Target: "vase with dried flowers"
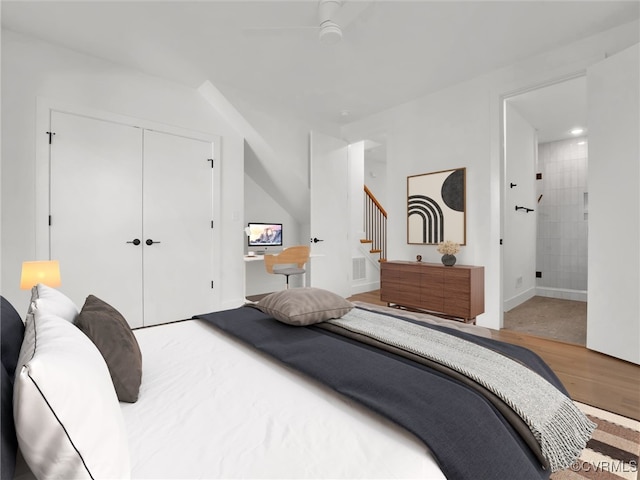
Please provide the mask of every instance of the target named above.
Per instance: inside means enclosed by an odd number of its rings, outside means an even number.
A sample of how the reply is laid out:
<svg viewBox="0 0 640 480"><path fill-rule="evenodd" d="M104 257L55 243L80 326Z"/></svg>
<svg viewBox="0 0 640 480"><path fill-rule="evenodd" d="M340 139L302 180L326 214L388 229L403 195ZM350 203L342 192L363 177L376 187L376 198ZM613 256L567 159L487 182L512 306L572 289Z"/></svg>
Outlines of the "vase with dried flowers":
<svg viewBox="0 0 640 480"><path fill-rule="evenodd" d="M456 263L456 259L455 255L460 251L460 245L457 243L450 240L446 240L438 245L437 250L439 253L443 254L441 261L442 260L443 265L448 266L452 266Z"/></svg>

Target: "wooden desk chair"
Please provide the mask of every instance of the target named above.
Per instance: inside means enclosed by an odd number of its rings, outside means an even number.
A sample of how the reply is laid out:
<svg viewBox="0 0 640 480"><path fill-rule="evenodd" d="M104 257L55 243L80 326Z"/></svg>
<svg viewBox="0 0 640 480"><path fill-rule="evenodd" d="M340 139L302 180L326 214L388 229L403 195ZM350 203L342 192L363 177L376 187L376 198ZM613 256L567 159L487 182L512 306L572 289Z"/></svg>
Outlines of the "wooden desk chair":
<svg viewBox="0 0 640 480"><path fill-rule="evenodd" d="M264 259L265 267L268 273L285 275L286 279L286 288L289 289L289 275L305 274L304 267L310 256L310 246L295 246L286 248L278 254L265 254Z"/></svg>

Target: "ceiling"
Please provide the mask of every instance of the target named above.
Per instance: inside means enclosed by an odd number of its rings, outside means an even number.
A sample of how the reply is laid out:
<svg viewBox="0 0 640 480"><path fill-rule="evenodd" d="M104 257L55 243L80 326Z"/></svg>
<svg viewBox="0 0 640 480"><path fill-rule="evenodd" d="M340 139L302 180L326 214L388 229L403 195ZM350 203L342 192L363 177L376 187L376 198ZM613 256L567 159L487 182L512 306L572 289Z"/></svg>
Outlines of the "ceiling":
<svg viewBox="0 0 640 480"><path fill-rule="evenodd" d="M2 0L2 26L122 64L193 87L208 79L232 101L240 96L245 101L258 100L276 104L311 122L347 123L437 90L618 25L638 19L640 2L636 1L456 1L346 0L334 18L343 28L342 42L330 45L319 42L318 33L317 26L317 0L279 1L91 1L18 1Z"/></svg>
<svg viewBox="0 0 640 480"><path fill-rule="evenodd" d="M584 130L583 135L588 134L587 109L587 84L585 75L541 88L512 97L506 100L537 130L538 142L542 143L560 140L574 137L570 130L580 127Z"/></svg>

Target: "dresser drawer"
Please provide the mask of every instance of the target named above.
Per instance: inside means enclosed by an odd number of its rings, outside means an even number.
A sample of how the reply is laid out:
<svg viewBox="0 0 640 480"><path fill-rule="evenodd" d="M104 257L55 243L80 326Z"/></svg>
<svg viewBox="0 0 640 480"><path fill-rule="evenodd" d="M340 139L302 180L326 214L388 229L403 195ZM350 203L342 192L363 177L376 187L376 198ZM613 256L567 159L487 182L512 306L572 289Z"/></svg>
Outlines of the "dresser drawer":
<svg viewBox="0 0 640 480"><path fill-rule="evenodd" d="M464 318L471 318L470 312L470 308L468 299L462 299L451 297L445 297L443 311L452 316Z"/></svg>

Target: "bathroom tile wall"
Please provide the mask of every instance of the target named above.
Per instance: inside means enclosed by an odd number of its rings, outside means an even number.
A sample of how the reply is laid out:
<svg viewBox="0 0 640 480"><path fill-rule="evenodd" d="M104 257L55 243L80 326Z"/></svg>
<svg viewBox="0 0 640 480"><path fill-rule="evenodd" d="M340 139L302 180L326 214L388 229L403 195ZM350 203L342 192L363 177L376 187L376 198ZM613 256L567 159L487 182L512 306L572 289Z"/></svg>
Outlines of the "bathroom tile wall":
<svg viewBox="0 0 640 480"><path fill-rule="evenodd" d="M587 244L588 194L587 190L588 152L587 137L583 137L538 144L538 172L542 174L542 179L536 181L538 201L537 208L538 214L536 271L542 272L542 278L537 278L537 286L555 289L587 291Z"/></svg>

